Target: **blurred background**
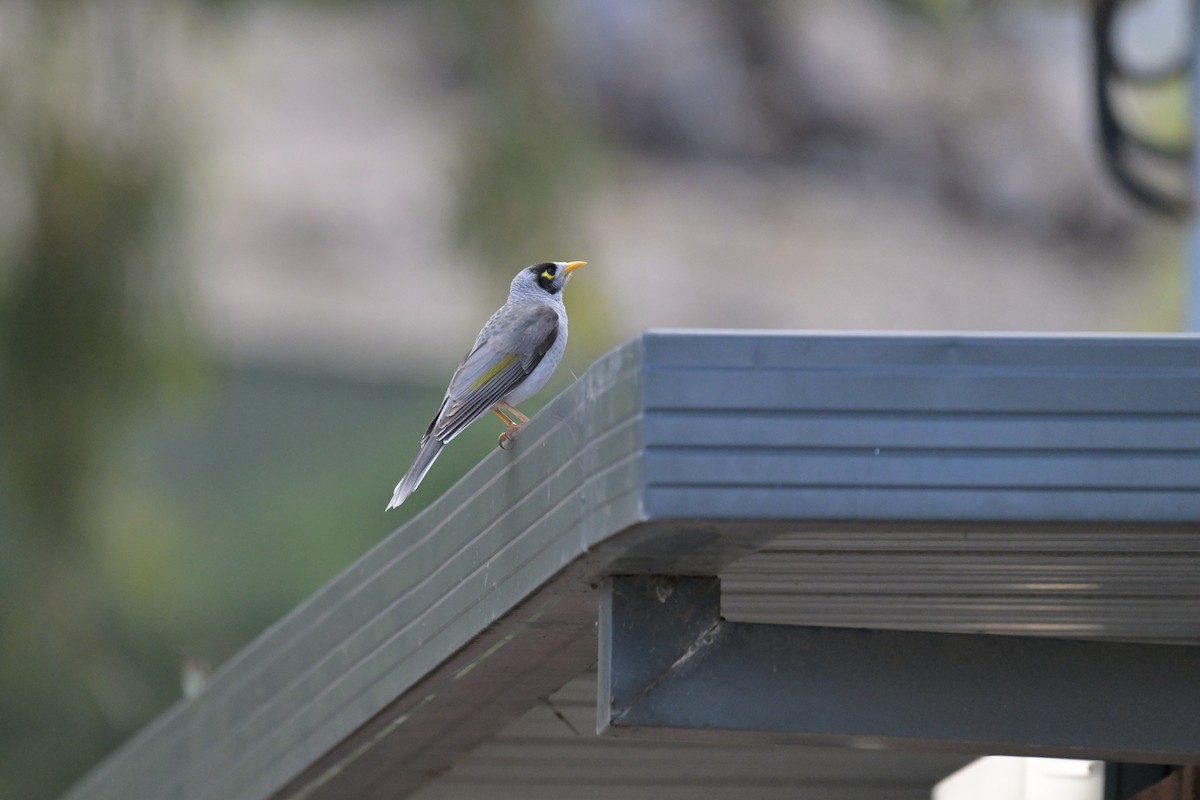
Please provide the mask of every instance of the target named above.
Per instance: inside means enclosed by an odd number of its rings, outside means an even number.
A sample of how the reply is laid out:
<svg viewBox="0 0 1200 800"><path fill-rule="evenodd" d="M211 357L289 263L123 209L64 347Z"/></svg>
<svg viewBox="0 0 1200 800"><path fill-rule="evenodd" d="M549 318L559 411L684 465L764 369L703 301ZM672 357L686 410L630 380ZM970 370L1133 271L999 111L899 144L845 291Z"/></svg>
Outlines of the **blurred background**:
<svg viewBox="0 0 1200 800"><path fill-rule="evenodd" d="M1092 80L1091 7L1081 0L635 0L283 2L276 0L3 0L0 24L0 798L51 798L297 603L430 501L494 446L499 426L483 422L455 441L400 512L382 513L456 365L519 267L542 260L588 259L567 292L572 343L553 383L523 409L531 414L600 354L648 327L1046 331L1172 331L1180 326L1185 227L1147 214L1117 190L1099 161ZM1176 80L1136 100L1134 110L1157 136L1187 138L1187 88ZM1151 49L1175 46L1186 27L1164 3L1150 2L1133 40Z"/></svg>

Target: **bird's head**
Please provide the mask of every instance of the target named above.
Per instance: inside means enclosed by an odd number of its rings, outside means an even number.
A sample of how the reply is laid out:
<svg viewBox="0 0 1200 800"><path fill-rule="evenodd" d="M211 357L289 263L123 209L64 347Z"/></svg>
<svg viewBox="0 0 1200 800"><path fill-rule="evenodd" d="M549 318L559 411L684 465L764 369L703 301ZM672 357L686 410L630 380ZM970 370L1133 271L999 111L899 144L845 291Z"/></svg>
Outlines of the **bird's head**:
<svg viewBox="0 0 1200 800"><path fill-rule="evenodd" d="M558 295L566 284L572 272L588 263L583 261L574 261L570 262L544 262L530 266L521 270L514 278L511 287L511 292L525 294L535 292L548 294L552 296Z"/></svg>

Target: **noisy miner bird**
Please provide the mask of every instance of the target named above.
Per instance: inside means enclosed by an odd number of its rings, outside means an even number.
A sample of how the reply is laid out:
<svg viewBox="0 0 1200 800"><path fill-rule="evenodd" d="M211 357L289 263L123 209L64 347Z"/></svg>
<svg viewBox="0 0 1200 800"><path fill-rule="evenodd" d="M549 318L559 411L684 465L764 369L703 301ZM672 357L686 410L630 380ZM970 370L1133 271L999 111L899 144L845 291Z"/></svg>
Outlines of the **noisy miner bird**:
<svg viewBox="0 0 1200 800"><path fill-rule="evenodd" d="M419 453L407 473L396 487L386 510L397 507L415 490L445 445L489 409L505 422L506 428L499 438L499 446L505 449L528 419L515 406L541 389L561 360L567 340L568 322L561 294L572 272L587 263L582 261L567 262L544 262L522 269L512 280L507 303L494 313L481 330L473 346L454 374L437 414L422 438Z"/></svg>

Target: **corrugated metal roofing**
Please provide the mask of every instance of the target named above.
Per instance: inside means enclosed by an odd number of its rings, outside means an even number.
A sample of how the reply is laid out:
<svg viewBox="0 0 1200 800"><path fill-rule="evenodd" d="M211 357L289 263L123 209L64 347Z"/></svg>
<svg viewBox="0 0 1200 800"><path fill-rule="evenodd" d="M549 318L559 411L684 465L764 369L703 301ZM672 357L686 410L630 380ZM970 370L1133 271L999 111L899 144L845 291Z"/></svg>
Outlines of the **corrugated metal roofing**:
<svg viewBox="0 0 1200 800"><path fill-rule="evenodd" d="M958 526L938 529L862 530L848 529L786 534L722 571L723 611L729 619L752 622L988 633L1008 633L1200 644L1200 534L1194 525L1162 530L1130 528L1115 530L1080 527L995 528Z"/></svg>
<svg viewBox="0 0 1200 800"><path fill-rule="evenodd" d="M1200 525L1200 340L1193 337L1002 337L669 333L648 334L602 359L531 422L511 452L494 452L448 492L224 666L203 694L172 709L74 787L71 798L395 798L425 787L431 798L472 783L479 797L513 779L511 764L528 763L530 793L568 778L547 740L518 732L544 715L543 701L595 664L596 582L626 572L724 576L726 616L745 620L1194 642L1198 592L1194 572ZM597 740L578 709L565 753L611 766L592 783L664 798L677 783L737 793L717 775L753 782L737 768L746 751ZM782 795L823 786L830 796L910 797L914 772L955 762L917 755L837 754L787 748L779 759L796 768L789 790L768 775L758 779ZM634 755L662 754L645 773L635 770ZM712 759L712 780L689 765Z"/></svg>

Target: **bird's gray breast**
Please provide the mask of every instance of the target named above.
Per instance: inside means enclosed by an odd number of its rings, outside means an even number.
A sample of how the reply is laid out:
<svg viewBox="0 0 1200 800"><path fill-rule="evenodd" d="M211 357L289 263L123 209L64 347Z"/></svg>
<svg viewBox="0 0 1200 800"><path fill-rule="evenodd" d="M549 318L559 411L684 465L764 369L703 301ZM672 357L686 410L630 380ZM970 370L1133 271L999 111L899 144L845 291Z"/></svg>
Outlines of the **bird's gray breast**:
<svg viewBox="0 0 1200 800"><path fill-rule="evenodd" d="M530 397L542 388L549 379L561 360L565 350L567 340L568 326L565 310L558 304L554 304L558 319L557 335L551 347L525 380L505 396L504 401L515 405Z"/></svg>

